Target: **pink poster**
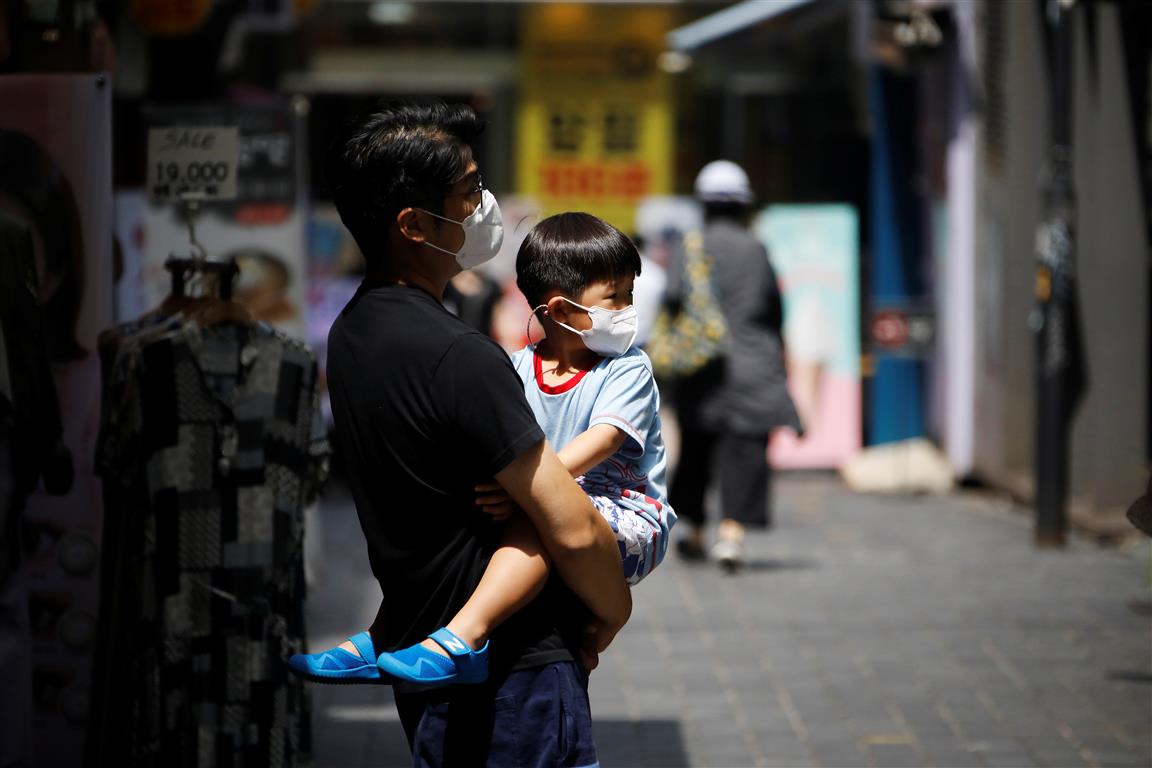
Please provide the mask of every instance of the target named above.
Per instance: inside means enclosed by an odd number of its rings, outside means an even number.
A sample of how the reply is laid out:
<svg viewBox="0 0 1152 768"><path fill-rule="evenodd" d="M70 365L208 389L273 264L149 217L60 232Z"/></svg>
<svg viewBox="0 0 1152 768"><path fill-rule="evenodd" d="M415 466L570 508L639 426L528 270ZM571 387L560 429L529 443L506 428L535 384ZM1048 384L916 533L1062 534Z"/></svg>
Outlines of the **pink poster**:
<svg viewBox="0 0 1152 768"><path fill-rule="evenodd" d="M862 443L862 422L860 348L859 243L857 213L850 205L827 204L819 205L780 205L768 207L756 220L756 232L768 250L783 294L785 343L790 392L806 432L802 439L783 429L775 435L769 450L772 466L783 469L832 469L860 450Z"/></svg>

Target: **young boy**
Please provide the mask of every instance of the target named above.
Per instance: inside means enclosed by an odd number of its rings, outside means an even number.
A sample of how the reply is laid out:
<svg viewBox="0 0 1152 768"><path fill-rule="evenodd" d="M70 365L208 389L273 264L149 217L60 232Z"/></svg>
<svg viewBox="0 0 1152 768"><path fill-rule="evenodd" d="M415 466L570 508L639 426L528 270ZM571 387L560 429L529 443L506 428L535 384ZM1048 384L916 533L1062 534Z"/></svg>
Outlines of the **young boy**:
<svg viewBox="0 0 1152 768"><path fill-rule="evenodd" d="M659 397L646 354L631 347L637 327L632 298L633 282L641 267L637 248L618 229L587 213L565 213L543 220L528 235L517 257L517 283L544 329L545 338L512 355L514 367L524 381L527 400L551 445L560 446L559 459L582 486L615 533L620 550L623 575L630 585L639 582L663 559L675 514L666 502L664 447L660 431ZM550 563L534 529L523 514L516 514L498 484L479 486L478 506L495 517L507 520L503 536L471 598L448 624L419 645L380 654L377 664L385 677L429 685L482 682L487 679L488 634L538 594L548 577ZM294 656L289 665L306 677L323 682L333 680L306 674L314 656Z"/></svg>

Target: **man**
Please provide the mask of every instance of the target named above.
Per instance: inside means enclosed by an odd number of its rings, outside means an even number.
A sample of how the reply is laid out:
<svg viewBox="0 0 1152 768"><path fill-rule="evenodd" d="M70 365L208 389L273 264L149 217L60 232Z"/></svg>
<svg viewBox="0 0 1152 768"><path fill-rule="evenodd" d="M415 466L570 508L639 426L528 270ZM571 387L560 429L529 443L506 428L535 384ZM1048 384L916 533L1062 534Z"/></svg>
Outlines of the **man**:
<svg viewBox="0 0 1152 768"><path fill-rule="evenodd" d="M494 256L503 238L498 206L483 185L471 148L483 125L465 105L385 104L362 119L329 158L329 179L337 209L367 261L365 282L330 330L328 372L336 435L383 600L370 632L374 652L410 647L447 623L475 588L497 541L498 525L477 506L476 486L495 478L536 527L563 583L555 578L538 598L492 634L490 682L423 692L396 687L397 706L417 765L513 765L531 757L533 765L596 765L585 675L628 618L631 606L613 533L547 445L524 398L521 383L502 348L449 313L440 302L451 277Z"/></svg>

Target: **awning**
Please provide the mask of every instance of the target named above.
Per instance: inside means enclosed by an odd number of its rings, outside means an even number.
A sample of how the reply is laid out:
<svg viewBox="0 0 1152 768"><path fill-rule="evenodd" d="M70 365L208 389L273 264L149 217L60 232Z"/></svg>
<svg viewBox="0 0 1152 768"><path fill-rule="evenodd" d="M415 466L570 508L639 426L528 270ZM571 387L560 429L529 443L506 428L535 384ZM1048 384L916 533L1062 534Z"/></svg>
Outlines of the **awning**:
<svg viewBox="0 0 1152 768"><path fill-rule="evenodd" d="M721 38L751 26L818 1L816 0L745 0L720 11L673 30L667 34L667 41L670 49L680 51L690 51Z"/></svg>

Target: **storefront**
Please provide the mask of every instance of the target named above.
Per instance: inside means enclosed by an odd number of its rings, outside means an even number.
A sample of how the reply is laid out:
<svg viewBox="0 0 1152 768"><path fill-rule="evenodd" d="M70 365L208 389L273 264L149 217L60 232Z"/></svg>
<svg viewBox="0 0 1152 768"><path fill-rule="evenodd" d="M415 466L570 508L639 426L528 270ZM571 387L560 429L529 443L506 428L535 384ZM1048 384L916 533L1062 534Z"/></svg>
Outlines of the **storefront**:
<svg viewBox="0 0 1152 768"><path fill-rule="evenodd" d="M112 546L105 506L115 473L97 476L96 449L111 398L101 371L99 331L150 315L184 279L165 264L203 251L241 265L231 292L252 314L312 347L283 342L283 370L304 391L321 390L326 329L357 284L361 260L329 201L322 154L339 126L378 96L435 96L469 103L490 121L477 152L486 184L500 197L509 234L490 276L507 294L496 332L511 347L522 341L528 310L510 285L515 250L537 217L572 207L598 213L628 233L695 225L690 186L701 165L723 157L746 169L763 210L755 223L784 282L794 396L812 427L805 441L783 439L771 454L780 467L835 469L866 446L926 437L941 448L954 478L979 480L1031 500L1035 484L1037 225L1043 215L1040 183L1047 158L1049 68L1036 4L962 0L599 3L431 2L85 4L65 1L0 5L0 222L22 232L34 223L41 251L28 250L47 338L30 350L45 378L36 386L0 375L0 396L22 391L41 428L36 467L3 500L6 543L23 534L32 544L15 580L1 581L0 612L17 617L22 640L1 650L0 668L25 671L0 711L0 764L80 765L85 734L106 714L111 677L92 675L101 642L98 559ZM1105 520L1142 491L1152 453L1152 229L1148 15L1141 7L1087 1L1074 4L1074 159L1078 201L1078 289L1088 388L1073 416L1071 454L1073 518ZM184 207L160 191L168 166L149 162L149 129L235 129L234 191ZM323 432L296 433L307 471L294 477L301 504L324 472ZM0 419L0 459L17 467L19 421ZM238 466L249 460L234 422L214 421ZM246 531L236 562L271 552L262 529ZM286 691L284 712L300 724L304 704ZM191 614L206 605L191 596L173 609ZM51 204L56 227L43 227L38 206ZM190 277L188 285L215 285L215 275ZM0 577L18 572L0 552ZM124 745L90 742L99 756ZM180 497L196 520L198 498Z"/></svg>

